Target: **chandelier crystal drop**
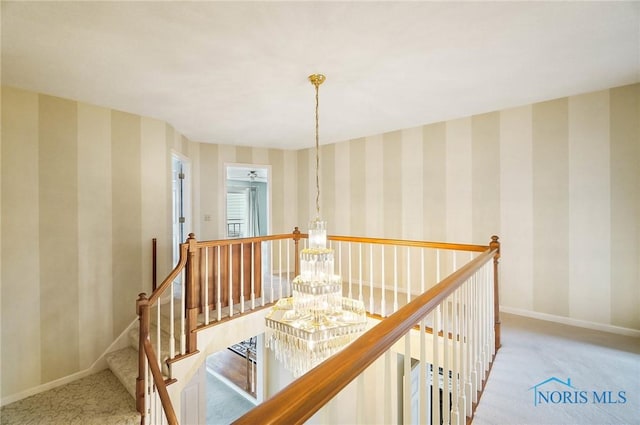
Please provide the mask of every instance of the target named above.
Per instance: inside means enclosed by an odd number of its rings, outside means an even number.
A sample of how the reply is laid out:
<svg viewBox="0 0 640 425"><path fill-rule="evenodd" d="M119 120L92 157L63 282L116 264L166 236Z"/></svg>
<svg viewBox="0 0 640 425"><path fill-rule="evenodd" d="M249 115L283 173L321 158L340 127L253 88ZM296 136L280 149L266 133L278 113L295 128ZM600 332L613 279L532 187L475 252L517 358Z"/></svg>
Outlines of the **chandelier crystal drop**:
<svg viewBox="0 0 640 425"><path fill-rule="evenodd" d="M327 247L327 231L326 222L320 219L320 213L318 109L318 88L326 80L323 74L312 74L309 79L315 87L316 95L315 120L316 128L316 218L309 223L308 247L300 251L300 273L292 282L292 296L279 300L266 317L266 345L274 351L277 359L297 377L305 373L358 337L366 328L366 313L363 302L342 296L342 281L340 276L334 274L334 250Z"/></svg>

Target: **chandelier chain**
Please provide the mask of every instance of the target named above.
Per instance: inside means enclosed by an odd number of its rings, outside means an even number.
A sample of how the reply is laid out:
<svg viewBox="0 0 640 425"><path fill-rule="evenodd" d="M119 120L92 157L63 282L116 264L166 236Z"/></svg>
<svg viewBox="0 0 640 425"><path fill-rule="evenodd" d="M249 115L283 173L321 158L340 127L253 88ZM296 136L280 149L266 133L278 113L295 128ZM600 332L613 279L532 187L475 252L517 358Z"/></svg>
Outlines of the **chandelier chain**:
<svg viewBox="0 0 640 425"><path fill-rule="evenodd" d="M314 83L316 93L315 98L315 135L316 177L316 217L319 221L320 217L320 195L319 172L319 163L320 159L319 150L319 84Z"/></svg>

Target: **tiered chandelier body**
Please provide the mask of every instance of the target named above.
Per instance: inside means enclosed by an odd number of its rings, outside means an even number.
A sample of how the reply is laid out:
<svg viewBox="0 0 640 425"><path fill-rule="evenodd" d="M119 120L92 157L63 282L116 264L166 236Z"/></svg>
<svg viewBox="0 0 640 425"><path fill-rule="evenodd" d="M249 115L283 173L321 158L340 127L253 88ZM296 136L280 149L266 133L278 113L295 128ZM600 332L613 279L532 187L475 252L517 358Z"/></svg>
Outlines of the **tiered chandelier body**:
<svg viewBox="0 0 640 425"><path fill-rule="evenodd" d="M334 250L327 247L327 236L326 223L320 219L319 196L319 147L318 124L318 88L326 78L320 74L314 74L309 77L316 90L316 195L316 218L309 224L308 247L300 251L300 274L292 281L292 297L280 299L266 317L266 343L275 353L277 359L297 377L305 373L328 357L339 351L363 332L366 326L366 314L363 302L342 296L342 284L341 277L334 274Z"/></svg>

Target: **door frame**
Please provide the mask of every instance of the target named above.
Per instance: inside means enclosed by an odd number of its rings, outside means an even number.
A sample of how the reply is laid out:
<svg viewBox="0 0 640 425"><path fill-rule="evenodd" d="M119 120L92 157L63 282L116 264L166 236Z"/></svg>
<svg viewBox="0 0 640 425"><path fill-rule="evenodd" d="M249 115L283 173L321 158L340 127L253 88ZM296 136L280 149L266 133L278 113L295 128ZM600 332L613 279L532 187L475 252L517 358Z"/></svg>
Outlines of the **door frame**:
<svg viewBox="0 0 640 425"><path fill-rule="evenodd" d="M266 209L266 235L270 234L272 227L272 215L271 211L272 199L272 166L267 164L230 163L225 161L223 169L223 177L221 180L221 184L220 193L222 194L221 198L222 212L222 219L219 225L219 234L224 236L226 239L227 231L226 227L227 219L227 179L229 167L230 168L255 169L266 170L266 185L267 191L266 198L267 202Z"/></svg>
<svg viewBox="0 0 640 425"><path fill-rule="evenodd" d="M171 190L172 194L171 205L171 215L172 259L174 263L179 256L179 244L186 242L187 235L193 231L192 222L192 202L191 189L192 185L191 166L191 160L187 157L179 152L171 149ZM176 209L176 194L173 186L176 160L181 164L183 176L181 188L181 214L184 218L184 222L181 227L182 235L176 235L176 231L174 216Z"/></svg>

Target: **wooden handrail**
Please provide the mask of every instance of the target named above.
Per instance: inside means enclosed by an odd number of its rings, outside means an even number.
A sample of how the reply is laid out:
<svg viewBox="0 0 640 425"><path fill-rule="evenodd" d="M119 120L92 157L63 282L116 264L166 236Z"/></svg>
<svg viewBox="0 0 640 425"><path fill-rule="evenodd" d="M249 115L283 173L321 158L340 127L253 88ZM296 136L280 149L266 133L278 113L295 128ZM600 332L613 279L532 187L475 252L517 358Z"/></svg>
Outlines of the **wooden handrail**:
<svg viewBox="0 0 640 425"><path fill-rule="evenodd" d="M178 425L178 421L169 396L165 382L157 362L157 358L150 341L147 337L143 344L144 351L146 354L156 388L158 391L162 406L169 425Z"/></svg>
<svg viewBox="0 0 640 425"><path fill-rule="evenodd" d="M486 245L465 244L440 242L419 241L413 240L406 240L379 238L358 237L335 235L329 235L327 240L360 243L390 245L438 249L456 250L478 252L484 252L490 247ZM308 238L308 234L300 234L300 237L304 238Z"/></svg>
<svg viewBox="0 0 640 425"><path fill-rule="evenodd" d="M497 254L497 247L486 251L412 301L365 333L344 349L328 359L292 383L281 391L234 422L238 425L259 423L264 424L302 424L311 417L385 352L417 323L441 303L480 268Z"/></svg>
<svg viewBox="0 0 640 425"><path fill-rule="evenodd" d="M275 240L281 240L292 239L295 235L292 233L288 233L286 234L281 234L264 236L240 238L224 239L209 241L198 241L196 245L200 248L220 246L235 244L243 244L247 243L268 241Z"/></svg>
<svg viewBox="0 0 640 425"><path fill-rule="evenodd" d="M171 285L182 270L186 266L187 262L187 252L188 244L184 243L180 245L180 255L178 264L174 268L164 281L160 285L151 295L148 300L150 304L154 304L160 297L165 290Z"/></svg>

